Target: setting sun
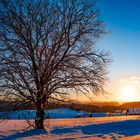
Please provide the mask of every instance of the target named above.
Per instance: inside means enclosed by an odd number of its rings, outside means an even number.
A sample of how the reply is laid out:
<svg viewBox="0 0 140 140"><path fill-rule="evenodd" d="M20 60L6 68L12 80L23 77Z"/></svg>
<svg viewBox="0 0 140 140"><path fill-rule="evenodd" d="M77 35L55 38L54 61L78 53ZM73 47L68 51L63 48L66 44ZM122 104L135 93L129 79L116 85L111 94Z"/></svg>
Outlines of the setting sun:
<svg viewBox="0 0 140 140"><path fill-rule="evenodd" d="M121 100L126 101L134 101L136 99L136 95L134 87L130 86L125 86L127 87L124 87L121 93Z"/></svg>

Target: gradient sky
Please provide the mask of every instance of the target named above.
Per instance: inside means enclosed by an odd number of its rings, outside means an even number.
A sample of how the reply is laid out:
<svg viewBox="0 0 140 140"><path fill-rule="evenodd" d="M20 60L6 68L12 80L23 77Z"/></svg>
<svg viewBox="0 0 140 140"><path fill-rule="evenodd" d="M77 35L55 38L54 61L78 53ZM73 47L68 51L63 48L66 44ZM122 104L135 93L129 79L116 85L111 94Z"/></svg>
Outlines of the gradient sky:
<svg viewBox="0 0 140 140"><path fill-rule="evenodd" d="M140 100L140 90L138 88L140 87L140 0L98 0L98 6L99 4L101 18L105 24L106 28L106 29L111 32L107 35L97 43L97 47L98 46L102 47L102 49L109 50L110 53L111 51L113 62L109 69L110 87L110 91L114 93L114 97L116 97L116 99L120 99L119 95L121 93L117 93L122 89L116 85L118 85L122 86L122 82L126 84L126 86L130 86L135 83L136 83L137 89L135 87L135 90L137 90L137 95L136 100ZM139 97L138 94L138 90L139 90Z"/></svg>

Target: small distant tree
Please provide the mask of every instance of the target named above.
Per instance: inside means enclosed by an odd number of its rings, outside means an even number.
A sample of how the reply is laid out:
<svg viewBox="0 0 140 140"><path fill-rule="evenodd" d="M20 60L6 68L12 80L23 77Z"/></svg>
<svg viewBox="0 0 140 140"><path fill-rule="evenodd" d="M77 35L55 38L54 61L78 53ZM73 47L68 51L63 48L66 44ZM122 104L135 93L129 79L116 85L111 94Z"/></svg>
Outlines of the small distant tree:
<svg viewBox="0 0 140 140"><path fill-rule="evenodd" d="M11 101L17 103L21 102L27 105L31 104L35 107L36 111L35 127L42 130L44 127L43 123L44 119L44 110L43 105L48 103L51 100L65 101L67 97L71 97L76 93L81 93L85 94L92 93L96 93L103 90L103 86L106 80L107 69L110 59L107 53L96 49L95 46L96 41L105 33L104 28L99 16L95 1L77 0L52 0L54 1L46 0L0 0L0 82L1 94L1 100Z"/></svg>

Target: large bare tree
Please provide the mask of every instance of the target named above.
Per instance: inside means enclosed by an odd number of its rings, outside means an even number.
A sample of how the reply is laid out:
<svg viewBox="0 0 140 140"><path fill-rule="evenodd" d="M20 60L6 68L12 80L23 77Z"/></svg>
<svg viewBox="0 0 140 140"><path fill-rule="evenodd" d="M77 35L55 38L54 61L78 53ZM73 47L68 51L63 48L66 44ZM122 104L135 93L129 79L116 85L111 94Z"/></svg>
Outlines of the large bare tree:
<svg viewBox="0 0 140 140"><path fill-rule="evenodd" d="M56 0L52 1L48 0L0 0L0 88L5 92L0 99L9 99L15 102L18 100L25 103L25 104L32 103L36 110L36 114L35 127L42 129L43 125L44 115L43 104L49 102L50 99L57 100L65 100L68 95L72 97L74 93L96 93L103 90L103 86L106 80L107 68L109 62L109 58L107 53L96 49L95 46L96 41L105 33L104 28L99 16L95 1L75 0Z"/></svg>

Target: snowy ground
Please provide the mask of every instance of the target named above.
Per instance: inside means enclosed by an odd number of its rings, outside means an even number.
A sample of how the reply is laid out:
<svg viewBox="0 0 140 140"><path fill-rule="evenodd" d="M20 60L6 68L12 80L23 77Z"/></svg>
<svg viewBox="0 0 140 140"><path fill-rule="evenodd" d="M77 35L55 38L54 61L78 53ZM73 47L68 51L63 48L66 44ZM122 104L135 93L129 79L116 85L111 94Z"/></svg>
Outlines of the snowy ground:
<svg viewBox="0 0 140 140"><path fill-rule="evenodd" d="M115 140L119 140L117 139L123 140L127 139L131 140L135 139L136 140L140 140L140 116L120 116L115 117L110 117L90 118L81 118L61 119L51 119L49 123L49 128L47 128L48 122L47 120L45 126L46 126L44 131L36 130L31 129L23 132L23 128L27 127L26 121L22 120L11 120L5 121L0 123L0 139L3 140L13 140L17 139L24 140L31 140L29 139L38 140L42 139L44 140L48 139L49 140L72 140L76 139L81 140L97 140L104 139L111 140L109 139Z"/></svg>
<svg viewBox="0 0 140 140"><path fill-rule="evenodd" d="M54 109L46 111L45 112L45 117L48 118L48 117L53 119L68 118L77 118L79 116L83 117L87 117L88 115L88 113L83 111L77 111L72 109L62 108L56 108L58 109ZM11 113L7 112L9 113L5 112L0 112L0 118L5 119L15 120L20 119L20 120L23 119L34 119L36 115L36 114L35 110L19 110L21 111L9 112ZM95 117L103 117L107 115L107 113L103 112L99 112L95 113L92 113L92 116Z"/></svg>

